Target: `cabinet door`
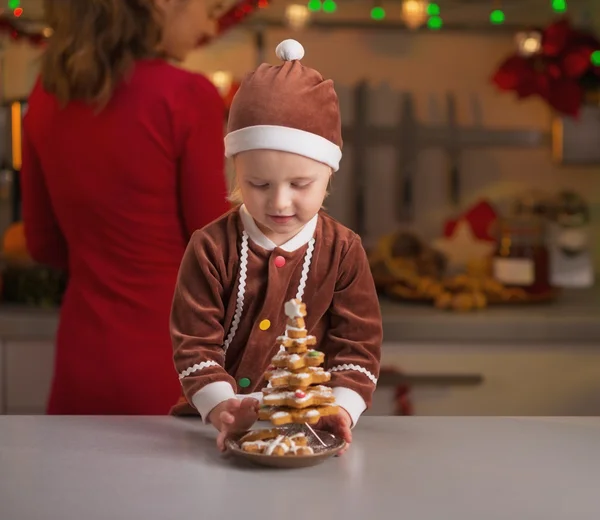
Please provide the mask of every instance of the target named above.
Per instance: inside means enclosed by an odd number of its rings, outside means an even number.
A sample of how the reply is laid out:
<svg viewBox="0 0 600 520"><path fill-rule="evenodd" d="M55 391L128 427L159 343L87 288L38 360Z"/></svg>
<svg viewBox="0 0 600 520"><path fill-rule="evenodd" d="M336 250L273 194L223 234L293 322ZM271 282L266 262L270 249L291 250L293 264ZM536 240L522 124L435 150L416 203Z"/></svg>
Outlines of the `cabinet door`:
<svg viewBox="0 0 600 520"><path fill-rule="evenodd" d="M440 344L385 344L382 351L382 365L391 365L408 374L447 375L467 374L483 376L483 383L478 386L426 386L412 388L411 395L415 415L538 415L564 416L569 415L600 415L600 347L592 345L539 345L531 344L509 345L487 343L474 345Z"/></svg>
<svg viewBox="0 0 600 520"><path fill-rule="evenodd" d="M4 351L2 342L0 340L0 415L6 414L6 394L5 390L6 384L6 379L4 357Z"/></svg>
<svg viewBox="0 0 600 520"><path fill-rule="evenodd" d="M53 370L54 343L50 341L7 341L4 345L5 352L4 358L6 365L4 369L6 379L5 390L6 414L41 414L45 412Z"/></svg>

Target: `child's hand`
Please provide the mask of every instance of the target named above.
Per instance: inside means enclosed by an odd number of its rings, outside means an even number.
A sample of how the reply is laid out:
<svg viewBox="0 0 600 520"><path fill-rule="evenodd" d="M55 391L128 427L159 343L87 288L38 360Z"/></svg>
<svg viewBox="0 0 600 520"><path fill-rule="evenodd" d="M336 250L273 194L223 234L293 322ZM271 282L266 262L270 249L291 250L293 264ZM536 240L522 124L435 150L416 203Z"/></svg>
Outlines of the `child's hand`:
<svg viewBox="0 0 600 520"><path fill-rule="evenodd" d="M254 424L258 417L259 401L253 398L245 398L241 401L236 398L232 398L217 405L209 414L208 419L219 431L217 439L217 446L221 452L226 450L225 441L232 433L248 430Z"/></svg>
<svg viewBox="0 0 600 520"><path fill-rule="evenodd" d="M342 439L346 442L346 446L338 453L340 455L347 451L352 441L352 431L351 433L352 419L346 410L340 407L337 415L333 415L322 417L317 424L316 428L321 430L328 431L334 435Z"/></svg>

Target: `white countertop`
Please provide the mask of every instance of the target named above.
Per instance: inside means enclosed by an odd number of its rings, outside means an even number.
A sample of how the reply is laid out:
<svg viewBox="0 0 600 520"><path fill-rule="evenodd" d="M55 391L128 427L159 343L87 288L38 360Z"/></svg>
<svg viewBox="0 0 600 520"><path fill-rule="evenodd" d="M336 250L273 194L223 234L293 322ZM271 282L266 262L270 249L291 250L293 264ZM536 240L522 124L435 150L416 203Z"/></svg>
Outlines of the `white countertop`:
<svg viewBox="0 0 600 520"><path fill-rule="evenodd" d="M0 517L4 520L173 520L183 518L210 520L306 520L310 518L435 520L593 520L600 518L600 419L363 417L354 432L355 440L348 454L312 468L289 470L265 469L238 463L216 452L213 430L196 421L172 418L0 416Z"/></svg>

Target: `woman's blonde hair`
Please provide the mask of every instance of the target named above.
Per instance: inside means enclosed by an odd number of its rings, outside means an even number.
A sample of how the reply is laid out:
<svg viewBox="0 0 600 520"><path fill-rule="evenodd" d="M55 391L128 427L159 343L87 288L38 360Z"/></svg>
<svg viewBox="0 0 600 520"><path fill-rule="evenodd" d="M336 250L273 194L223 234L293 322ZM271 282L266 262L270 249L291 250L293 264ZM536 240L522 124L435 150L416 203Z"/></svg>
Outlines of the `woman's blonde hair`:
<svg viewBox="0 0 600 520"><path fill-rule="evenodd" d="M45 90L55 95L63 106L72 100L79 100L102 108L108 103L118 83L130 72L136 60L156 56L161 39L161 22L153 0L43 0L47 21L53 32L41 62L41 80Z"/></svg>

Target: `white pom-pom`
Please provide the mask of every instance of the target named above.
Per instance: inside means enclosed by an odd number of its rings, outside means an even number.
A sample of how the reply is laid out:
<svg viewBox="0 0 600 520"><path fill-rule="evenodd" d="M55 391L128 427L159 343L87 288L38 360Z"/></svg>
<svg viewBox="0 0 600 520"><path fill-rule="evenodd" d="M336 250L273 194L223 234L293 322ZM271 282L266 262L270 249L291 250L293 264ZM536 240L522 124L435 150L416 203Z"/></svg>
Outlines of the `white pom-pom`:
<svg viewBox="0 0 600 520"><path fill-rule="evenodd" d="M278 58L284 61L288 61L301 60L304 55L304 49L302 45L297 41L292 39L288 39L281 42L276 48L276 54Z"/></svg>

